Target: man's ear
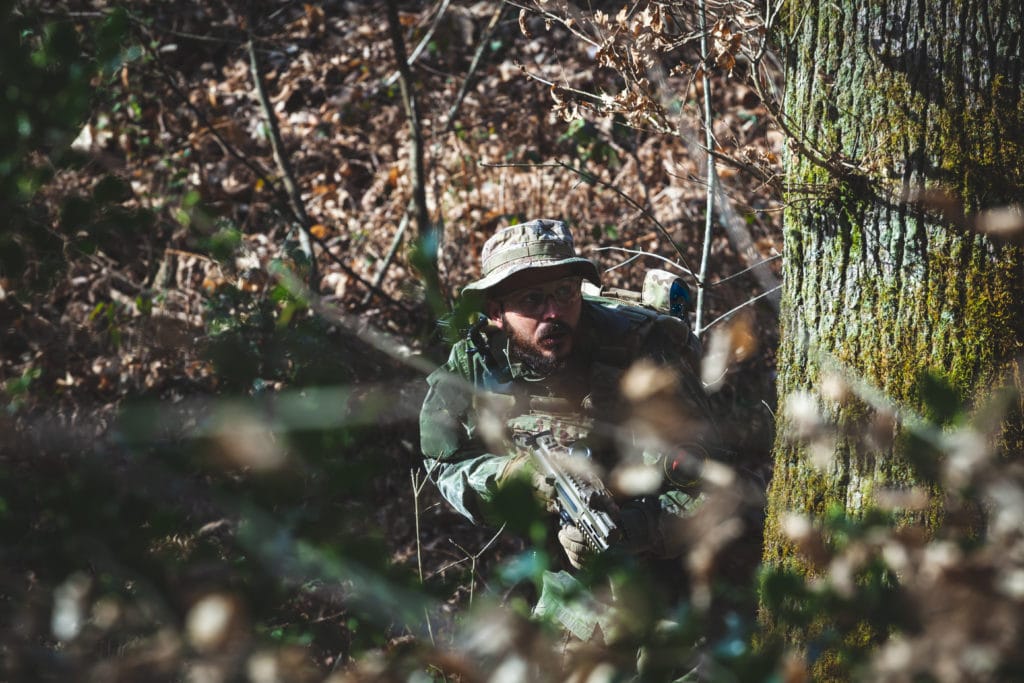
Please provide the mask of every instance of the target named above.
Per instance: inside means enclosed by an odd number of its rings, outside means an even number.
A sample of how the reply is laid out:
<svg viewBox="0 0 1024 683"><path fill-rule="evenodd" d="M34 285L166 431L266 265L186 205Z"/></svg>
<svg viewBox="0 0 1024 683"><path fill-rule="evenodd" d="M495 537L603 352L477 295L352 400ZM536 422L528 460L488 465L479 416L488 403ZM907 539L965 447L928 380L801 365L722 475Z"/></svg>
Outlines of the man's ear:
<svg viewBox="0 0 1024 683"><path fill-rule="evenodd" d="M489 319L491 324L499 329L503 328L502 317L502 307L500 302L493 299L488 299L484 304L483 310L485 314Z"/></svg>

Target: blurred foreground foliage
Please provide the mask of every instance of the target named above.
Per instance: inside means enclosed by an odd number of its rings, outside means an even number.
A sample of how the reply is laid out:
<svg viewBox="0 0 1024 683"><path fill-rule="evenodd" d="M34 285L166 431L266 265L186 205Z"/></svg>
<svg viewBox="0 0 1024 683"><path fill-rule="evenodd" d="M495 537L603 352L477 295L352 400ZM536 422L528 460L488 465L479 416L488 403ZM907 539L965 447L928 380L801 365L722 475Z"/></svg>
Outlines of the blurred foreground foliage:
<svg viewBox="0 0 1024 683"><path fill-rule="evenodd" d="M86 32L80 32L67 20L45 21L38 7L18 6L11 0L0 3L0 13L4 18L0 40L0 71L4 79L4 106L0 108L0 191L6 227L0 238L0 275L40 289L51 284L66 263L66 250L92 252L100 245L111 248L129 231L144 230L154 222L149 211L121 206L133 194L126 182L109 175L97 184L90 196L66 196L61 205L58 226L51 225L46 208L36 201L37 190L63 168L85 161L70 146L89 116L97 91L94 84L110 80L124 62L138 58L138 47L122 48L128 37L128 18L122 10L109 11Z"/></svg>

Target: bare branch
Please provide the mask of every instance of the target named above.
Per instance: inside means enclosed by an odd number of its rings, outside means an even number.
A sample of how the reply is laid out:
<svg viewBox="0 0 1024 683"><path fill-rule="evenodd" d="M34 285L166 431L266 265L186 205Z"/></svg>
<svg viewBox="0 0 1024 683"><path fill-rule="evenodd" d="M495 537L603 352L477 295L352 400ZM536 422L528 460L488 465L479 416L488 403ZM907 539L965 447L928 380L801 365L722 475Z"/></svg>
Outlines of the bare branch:
<svg viewBox="0 0 1024 683"><path fill-rule="evenodd" d="M777 254L750 265L750 266L717 281L708 285L710 286L717 286L734 279L776 260L782 258L782 254Z"/></svg>
<svg viewBox="0 0 1024 683"><path fill-rule="evenodd" d="M663 256L638 250L632 250L627 248L614 246L595 248L595 251L604 251L608 250L615 251L621 251L627 253L634 254L638 257L645 256L657 259L681 271L686 274L696 278L696 275L688 269Z"/></svg>
<svg viewBox="0 0 1024 683"><path fill-rule="evenodd" d="M412 66L432 38L451 1L449 0L442 0L441 4L429 29L428 29L419 43L405 61L408 66ZM385 86L390 87L401 77L401 70L396 70L385 81Z"/></svg>
<svg viewBox="0 0 1024 683"><path fill-rule="evenodd" d="M421 237L425 236L430 230L429 214L426 205L423 160L423 144L421 127L411 72L405 54L404 40L395 0L388 0L387 5L389 31L396 60L399 65L399 82L411 139L410 144L410 161L411 179L413 186L413 198L416 209L418 229Z"/></svg>
<svg viewBox="0 0 1024 683"><path fill-rule="evenodd" d="M613 184L603 180L586 171L560 161L544 164L522 163L497 163L479 162L482 167L492 168L511 167L544 168L558 167L571 171L579 175L589 182L608 188L622 198L650 221L669 243L673 248L682 263L686 266L685 257L681 249L664 227L651 212ZM692 275L692 271L687 267L686 271Z"/></svg>
<svg viewBox="0 0 1024 683"><path fill-rule="evenodd" d="M284 150L277 118L267 95L253 36L250 32L247 48L249 55L251 73L256 93L266 120L274 159L279 169L291 209L299 226L300 245L310 264L309 282L315 290L318 286L318 280L315 254L312 247L309 229L310 222L295 181L290 162Z"/></svg>
<svg viewBox="0 0 1024 683"><path fill-rule="evenodd" d="M735 307L710 323L701 330L705 332L715 325L727 319L740 310L758 301L763 298L770 296L783 286L780 284L774 288L758 295Z"/></svg>
<svg viewBox="0 0 1024 683"><path fill-rule="evenodd" d="M703 331L704 302L706 289L705 285L709 264L714 212L714 192L716 181L713 158L709 153L706 158L707 172L705 227L698 285L694 331L698 337ZM699 0L700 47L701 51L705 141L705 146L709 151L715 147L712 128L711 89L710 79L707 72L709 57L707 34L705 1Z"/></svg>

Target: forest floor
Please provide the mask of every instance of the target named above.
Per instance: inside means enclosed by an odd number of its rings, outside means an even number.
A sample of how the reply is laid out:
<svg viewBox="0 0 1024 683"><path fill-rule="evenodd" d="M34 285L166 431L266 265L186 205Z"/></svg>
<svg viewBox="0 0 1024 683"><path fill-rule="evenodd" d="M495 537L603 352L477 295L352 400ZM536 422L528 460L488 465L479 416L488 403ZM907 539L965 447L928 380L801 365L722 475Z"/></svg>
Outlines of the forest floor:
<svg viewBox="0 0 1024 683"><path fill-rule="evenodd" d="M6 278L0 284L0 377L8 406L1 417L7 474L41 489L8 494L6 505L56 506L42 491L80 477L78 456L109 472L112 481L86 492L108 491L120 505L112 518L130 519L132 495L175 510L177 530L158 526L143 545L158 564L171 553L189 570L160 570L171 611L179 615L202 588L232 580L191 562L195 546L207 543L229 557L240 507L222 496L269 485L239 473L300 448L305 430L330 428L336 451L309 458L297 491L270 494L267 513L335 519L337 536L372 531L391 566L415 570L453 612L466 606L471 591L486 592L493 567L523 547L523 542L468 523L444 504L419 468L417 415L427 369L444 359L447 346L426 303L411 253L418 226L412 218L409 132L382 3L263 3L256 26L225 4L128 2L133 40L142 46L96 94L94 113L74 143L83 163L60 170L36 197L66 240L66 271L44 290L31 291ZM427 208L439 229L440 294L448 305L478 272L478 249L497 227L537 217L563 218L574 228L580 251L602 267L606 284L636 289L648 267L662 267L661 257L696 271L701 260L706 194L704 163L699 152L700 79L680 77L669 82L682 105L678 136L625 126L620 119L567 122L553 114L550 82L599 90L615 79L598 68L585 44L539 18L526 19L535 37L526 37L511 7L495 18L496 4L459 2L411 5L400 14L408 53L424 42L411 65L424 142ZM719 212L710 248L706 321L716 319L763 292L753 273L730 277L764 259L776 279L780 273L781 205L774 189L720 164L718 170L729 212ZM767 297L740 313L749 345L713 399L744 467L763 483L769 478L777 314ZM764 109L741 80L716 71L712 81L716 133L721 151L778 159L780 142ZM357 628L343 606L314 588L277 597L277 617L262 621L272 633L311 623L316 667L329 670L355 645ZM278 277L275 263L308 275L295 255L300 235L279 192L285 175L273 155L270 130L254 88L250 30L291 170L316 245L315 293L303 295ZM88 249L76 240L69 198L91 198L111 175L127 188L119 207L151 216L151 221ZM34 566L31 551L0 578L8 605L39 617L46 609L26 598L34 584L61 586L77 552L69 550L51 567ZM360 462L373 477L356 493L323 477L353 475L343 466L318 464L330 456ZM202 444L187 461L140 466L137 444L166 453L183 444ZM53 15L84 28L104 3L81 2ZM31 545L41 528L57 537L67 529L38 513L22 541ZM722 229L724 220L748 236L756 253L739 254ZM212 454L227 461L228 476L195 463ZM271 409L290 436L265 427ZM748 538L747 565L757 564L756 538ZM369 464L354 450L366 447L375 461ZM228 439L217 428L230 422L234 430ZM95 665L102 657L78 653Z"/></svg>

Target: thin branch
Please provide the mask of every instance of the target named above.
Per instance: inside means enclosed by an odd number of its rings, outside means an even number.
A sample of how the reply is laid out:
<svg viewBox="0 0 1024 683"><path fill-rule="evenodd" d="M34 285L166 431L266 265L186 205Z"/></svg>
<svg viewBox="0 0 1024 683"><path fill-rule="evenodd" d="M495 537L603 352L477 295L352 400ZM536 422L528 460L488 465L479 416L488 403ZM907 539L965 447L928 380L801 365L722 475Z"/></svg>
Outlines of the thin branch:
<svg viewBox="0 0 1024 683"><path fill-rule="evenodd" d="M484 32L461 88L447 114L447 122L442 137L451 132L454 128L455 117L467 93L479 64L484 50L504 10L503 4L496 10ZM409 223L410 212L415 208L412 200L404 213L389 250L374 279L373 285L379 288L397 252ZM433 175L434 165L438 157L437 152L440 144L435 142L431 162L429 175ZM421 43L417 50L421 49L436 26L437 20ZM363 300L365 306L369 301L373 291L368 291ZM436 19L439 20L449 1L445 1ZM415 59L417 52L415 51L408 61L410 65ZM388 85L392 84L394 79L389 79ZM399 72L395 73L396 78Z"/></svg>
<svg viewBox="0 0 1024 683"><path fill-rule="evenodd" d="M447 10L450 0L442 0L441 6L438 10L433 22L419 43L406 60L406 65L412 66L432 38L444 15ZM401 71L396 69L385 81L385 86L390 87L401 77Z"/></svg>
<svg viewBox="0 0 1024 683"><path fill-rule="evenodd" d="M419 485L418 472L416 469L410 469L410 474L412 485L414 504L414 517L416 546L417 564L419 581L422 586L424 581L422 555L422 548L420 526L420 515L419 498L423 488Z"/></svg>
<svg viewBox="0 0 1024 683"><path fill-rule="evenodd" d="M280 195L281 191L276 181L270 178L267 171L239 152L219 131L209 119L190 99L173 78L156 51L150 45L153 36L146 36L149 40L144 39L140 42L168 86L187 108L195 115L198 122L218 143L227 154L244 165L274 193ZM137 29L144 26L132 16L134 25Z"/></svg>
<svg viewBox="0 0 1024 683"><path fill-rule="evenodd" d="M750 232L744 220L736 214L732 203L726 195L724 185L718 180L716 168L712 167L715 179L715 191L718 202L719 220L725 230L730 241L736 251L748 265L748 270L756 268L763 262L762 257L753 240ZM779 280L771 270L762 267L753 272L762 290L767 291L777 287ZM775 310L779 311L779 304L778 297L771 297L770 302Z"/></svg>
<svg viewBox="0 0 1024 683"><path fill-rule="evenodd" d="M468 70L467 75L454 101L447 114L446 125L443 135L451 132L454 128L455 117L468 92L485 50L505 10L505 3L500 3L491 18L482 35Z"/></svg>
<svg viewBox="0 0 1024 683"><path fill-rule="evenodd" d="M737 306L713 321L703 328L704 332L720 322L724 321L737 312L747 306L751 305L761 299L769 296L773 294L783 286L781 284L770 290L762 293Z"/></svg>
<svg viewBox="0 0 1024 683"><path fill-rule="evenodd" d="M426 201L423 158L423 138L411 72L405 53L405 45L397 8L396 0L388 0L386 4L389 30L393 49L400 73L399 84L410 135L410 170L413 189L413 199L416 209L418 234L421 239L429 237L432 231Z"/></svg>
<svg viewBox="0 0 1024 683"><path fill-rule="evenodd" d="M506 4L518 8L522 11L527 11L535 13L550 21L556 21L581 40L593 47L600 47L600 43L577 28L590 23L582 12L570 3L565 3L559 8L573 15L570 21L566 21L565 18L537 7L529 7L514 0L505 0Z"/></svg>
<svg viewBox="0 0 1024 683"><path fill-rule="evenodd" d="M706 158L707 172L705 227L699 276L695 317L694 333L699 337L703 331L704 302L706 291L705 284L709 265L714 213L714 190L716 182L713 157L709 154ZM712 128L711 85L707 70L709 55L707 35L705 0L699 0L699 26L701 34L700 43L704 114L705 145L708 150L715 148Z"/></svg>
<svg viewBox="0 0 1024 683"><path fill-rule="evenodd" d="M679 245L672 239L667 230L653 214L631 197L612 184L599 178L588 172L560 161L549 163L536 164L532 163L497 163L479 162L480 166L488 168L514 167L537 168L562 168L572 171L587 180L611 190L623 199L649 220L669 243L685 266L685 258ZM685 268L688 274L693 275L692 270Z"/></svg>
<svg viewBox="0 0 1024 683"><path fill-rule="evenodd" d="M717 176L717 167L711 160L718 160L738 168L744 168L754 176L773 186L778 187L775 176L768 176L755 167L742 164L730 157L714 150L705 143L701 143L680 129L673 132L665 132L683 140L693 158L699 159L702 152L707 163L707 172L711 182L690 178L694 182L706 184L706 191L713 194L715 201L713 208L717 210L719 223L724 229L733 247L750 267L759 263L762 257L756 248L745 223L737 214L730 199L726 194L724 185ZM779 282L772 272L766 269L758 269L755 274L761 289L766 291L775 287ZM662 92L667 92L667 85L662 71L654 70L654 80L662 85ZM772 306L778 311L777 297L771 299ZM682 118L679 123L680 128L684 125Z"/></svg>
<svg viewBox="0 0 1024 683"><path fill-rule="evenodd" d="M394 236L388 252L380 266L372 284L376 288L380 288L382 284L388 269L393 261L395 256L402 241L410 220L411 201L410 207L404 212L398 228ZM373 291L367 291L362 301L363 305L368 304L373 295Z"/></svg>
<svg viewBox="0 0 1024 683"><path fill-rule="evenodd" d="M479 557L491 547L505 529L504 523L494 535L476 554L472 554L452 539L448 540L467 556L471 561L471 565L470 570L471 574L470 578L469 605L471 607L473 602L476 576L476 565Z"/></svg>
<svg viewBox="0 0 1024 683"><path fill-rule="evenodd" d="M595 248L594 251L621 251L627 253L634 254L638 256L646 256L657 259L677 269L690 276L697 277L688 269L663 256L639 250L633 250L623 247L613 246L603 247Z"/></svg>
<svg viewBox="0 0 1024 683"><path fill-rule="evenodd" d="M782 258L782 254L777 254L750 265L750 266L708 285L711 286L717 286L736 278L740 277L744 274L778 259Z"/></svg>
<svg viewBox="0 0 1024 683"><path fill-rule="evenodd" d="M135 28L148 34L140 42L151 58L169 87L195 116L200 125L214 138L225 152L252 171L255 177L265 185L277 201L287 204L288 198L278 182L272 178L266 170L243 155L227 140L221 134L205 114L197 107L192 102L176 82L158 55L149 45L155 40L148 32L148 28L137 19L132 17ZM331 251L330 246L314 235L310 235L316 244L320 246L324 254L348 276L389 304L400 308L410 313L415 312L411 307L394 299L378 287L369 282ZM276 206L271 202L271 207L279 216L284 217Z"/></svg>
<svg viewBox="0 0 1024 683"><path fill-rule="evenodd" d="M319 283L315 255L312 245L309 227L310 222L300 195L289 160L285 152L277 119L267 95L263 75L261 70L253 36L250 32L247 48L249 54L251 73L256 93L266 119L273 155L280 172L289 203L299 227L300 246L310 265L309 281L312 288L316 289Z"/></svg>
<svg viewBox="0 0 1024 683"><path fill-rule="evenodd" d="M609 273L613 271L626 266L640 259L642 255L636 254L615 265L605 269L603 272L605 273Z"/></svg>
<svg viewBox="0 0 1024 683"><path fill-rule="evenodd" d="M516 64L521 72L527 77L551 88L556 88L560 91L598 102L605 100L601 96L588 92L553 82L533 73L529 72L526 67L517 61Z"/></svg>

